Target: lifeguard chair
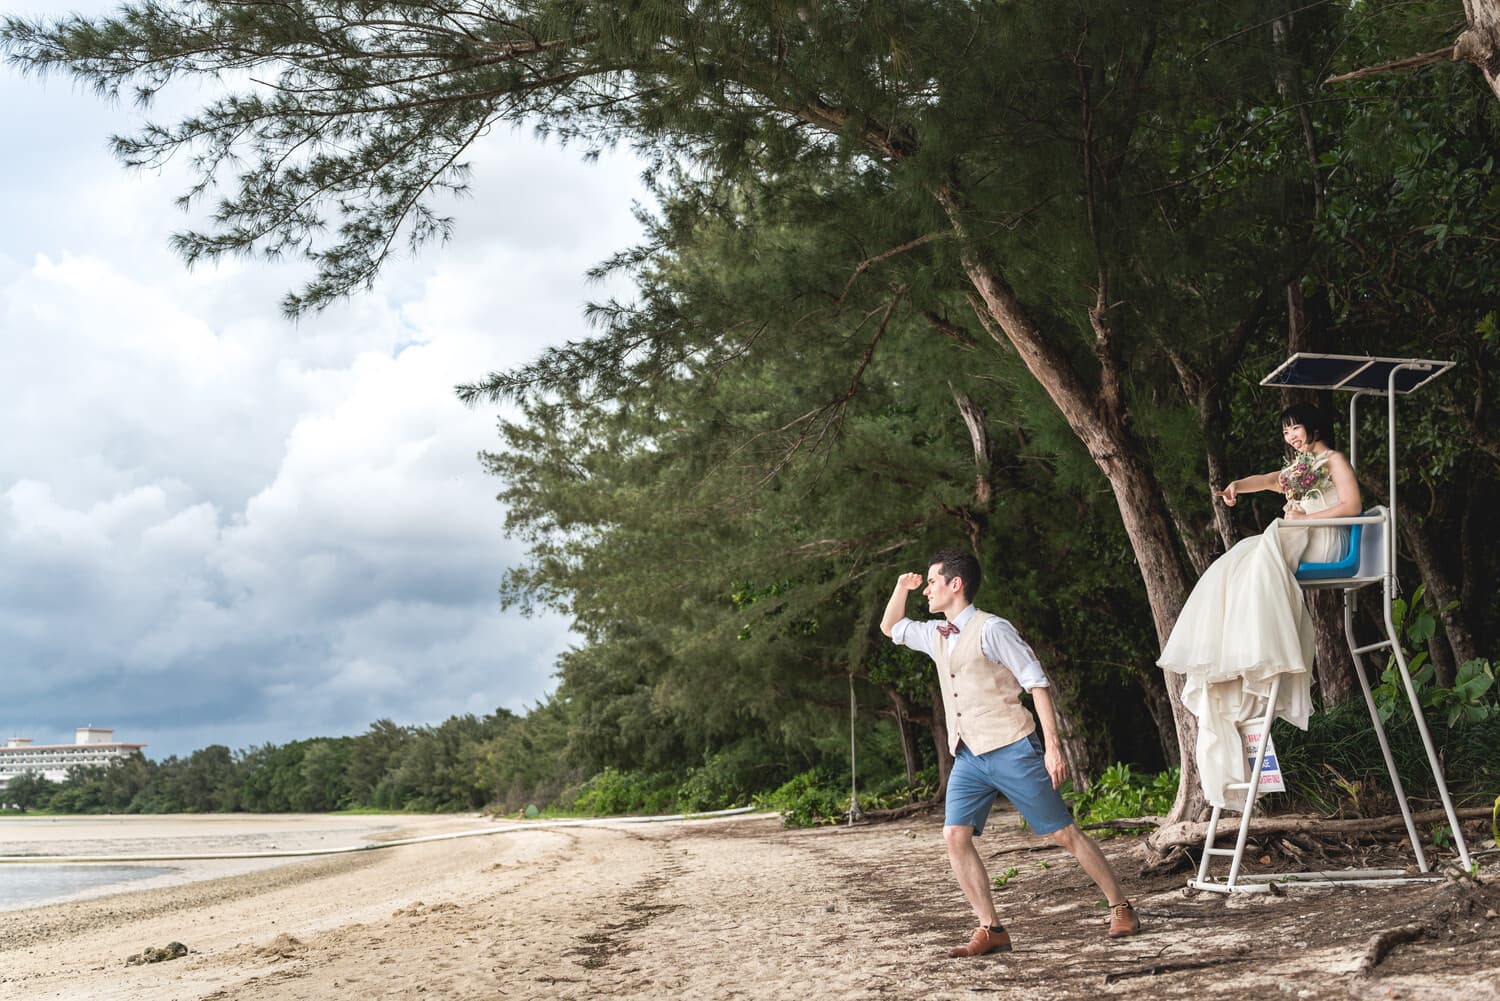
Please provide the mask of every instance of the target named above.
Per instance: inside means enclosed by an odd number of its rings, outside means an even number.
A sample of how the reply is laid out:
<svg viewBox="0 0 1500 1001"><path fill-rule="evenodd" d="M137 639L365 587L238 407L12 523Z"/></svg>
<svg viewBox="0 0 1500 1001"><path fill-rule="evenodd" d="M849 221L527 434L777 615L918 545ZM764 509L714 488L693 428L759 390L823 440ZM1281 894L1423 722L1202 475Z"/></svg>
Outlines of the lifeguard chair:
<svg viewBox="0 0 1500 1001"><path fill-rule="evenodd" d="M1359 516L1301 521L1306 526L1348 526L1351 538L1344 557L1330 563L1300 563L1295 577L1304 589L1339 589L1343 595L1345 636L1419 871L1364 869L1245 876L1241 870L1253 808L1259 793L1280 678L1273 680L1247 782L1230 784L1229 789L1246 793L1234 849L1213 847L1222 808L1213 807L1197 876L1187 884L1195 889L1226 893L1270 891L1274 886L1298 886L1379 885L1441 878L1431 872L1361 659L1362 654L1388 650L1398 670L1461 863L1467 870L1472 862L1393 622L1393 603L1398 587L1396 576L1397 501L1396 490L1396 403L1398 395L1413 393L1454 366L1453 362L1426 360L1297 353L1261 381L1260 385L1349 392L1349 462L1357 466L1358 404L1365 395L1386 397L1389 507L1375 506ZM1355 635L1353 610L1359 591L1378 585L1382 596L1384 636L1375 642L1360 643ZM1216 856L1231 859L1227 878L1209 877L1209 865Z"/></svg>

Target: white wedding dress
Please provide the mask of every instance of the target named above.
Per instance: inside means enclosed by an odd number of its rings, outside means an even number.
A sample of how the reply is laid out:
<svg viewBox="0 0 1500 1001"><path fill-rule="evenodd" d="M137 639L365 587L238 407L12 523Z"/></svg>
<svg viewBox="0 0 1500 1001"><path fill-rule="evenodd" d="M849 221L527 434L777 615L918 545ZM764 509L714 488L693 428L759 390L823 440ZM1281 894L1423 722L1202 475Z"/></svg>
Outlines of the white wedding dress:
<svg viewBox="0 0 1500 1001"><path fill-rule="evenodd" d="M1342 556L1347 544L1347 529L1336 527L1299 527L1296 521L1277 519L1260 535L1242 540L1206 570L1185 604L1157 663L1163 669L1184 675L1183 703L1199 720L1196 756L1205 795L1212 804L1226 806L1227 784L1247 781L1248 766L1237 725L1262 714L1275 677L1281 677L1275 714L1304 730L1311 710L1310 688L1314 649L1314 627L1294 575L1299 562L1329 562ZM1312 457L1322 489L1312 490L1292 504L1311 516L1338 503L1338 496L1324 467L1331 451Z"/></svg>

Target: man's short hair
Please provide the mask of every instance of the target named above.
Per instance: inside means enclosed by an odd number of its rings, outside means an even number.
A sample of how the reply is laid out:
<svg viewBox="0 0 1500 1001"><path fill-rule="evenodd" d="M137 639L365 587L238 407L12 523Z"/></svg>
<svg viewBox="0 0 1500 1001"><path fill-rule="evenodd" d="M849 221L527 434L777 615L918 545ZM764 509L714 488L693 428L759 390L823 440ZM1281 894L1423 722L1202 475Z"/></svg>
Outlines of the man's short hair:
<svg viewBox="0 0 1500 1001"><path fill-rule="evenodd" d="M981 568L978 559L969 551L957 549L943 549L934 554L928 562L928 566L939 565L942 576L950 579L957 577L963 580L963 593L965 600L972 601L981 580Z"/></svg>

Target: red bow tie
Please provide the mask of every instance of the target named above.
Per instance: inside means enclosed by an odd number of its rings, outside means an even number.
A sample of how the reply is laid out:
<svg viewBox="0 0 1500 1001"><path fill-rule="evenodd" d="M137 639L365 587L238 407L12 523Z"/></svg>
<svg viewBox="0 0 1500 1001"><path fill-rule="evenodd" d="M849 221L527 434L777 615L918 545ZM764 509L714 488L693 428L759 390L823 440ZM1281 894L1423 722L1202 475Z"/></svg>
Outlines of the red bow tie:
<svg viewBox="0 0 1500 1001"><path fill-rule="evenodd" d="M960 627L949 623L941 623L936 627L939 634L945 637L950 637L960 632Z"/></svg>

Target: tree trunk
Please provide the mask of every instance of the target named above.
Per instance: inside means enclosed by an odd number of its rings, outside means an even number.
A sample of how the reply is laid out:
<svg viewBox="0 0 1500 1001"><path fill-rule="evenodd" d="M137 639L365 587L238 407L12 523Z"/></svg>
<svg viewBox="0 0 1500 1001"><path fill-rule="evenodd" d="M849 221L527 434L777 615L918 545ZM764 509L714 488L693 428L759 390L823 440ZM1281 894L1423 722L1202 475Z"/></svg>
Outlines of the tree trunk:
<svg viewBox="0 0 1500 1001"><path fill-rule="evenodd" d="M1452 687L1452 668L1478 656L1476 644L1463 618L1459 584L1445 570L1425 526L1414 517L1408 516L1400 519L1401 542L1415 563L1425 588L1426 598L1444 627L1443 631L1452 654L1448 664L1448 678L1443 678L1437 670L1438 662L1434 660L1439 683L1445 687Z"/></svg>
<svg viewBox="0 0 1500 1001"><path fill-rule="evenodd" d="M895 720L900 738L908 788L915 786L916 774L915 750L913 743L905 700L898 691L893 688L890 692L895 712Z"/></svg>
<svg viewBox="0 0 1500 1001"><path fill-rule="evenodd" d="M949 189L935 192L955 231L965 272L992 320L1066 420L1111 487L1145 587L1159 643L1164 644L1189 593L1189 574L1179 553L1174 529L1160 488L1129 425L1122 385L1107 342L1102 303L1090 312L1100 341L1101 386L1089 386L1078 376L1069 357L1034 324L1011 287L997 271L980 261L965 228L960 203ZM1197 720L1180 703L1181 677L1173 675L1167 681L1182 772L1177 797L1168 816L1174 821L1194 818L1207 807L1196 765Z"/></svg>
<svg viewBox="0 0 1500 1001"><path fill-rule="evenodd" d="M1446 571L1439 551L1424 523L1410 514L1401 517L1399 523L1399 540L1401 552L1410 555L1426 588L1426 596L1443 626L1447 644L1452 652L1452 664L1459 665L1478 656L1483 647L1471 630L1466 610L1476 606L1474 570L1485 557L1485 547L1475 535L1474 513L1487 524L1487 506L1479 494L1480 476L1459 477L1470 485L1459 522L1458 548L1471 555L1463 563L1458 581ZM1377 483L1374 475L1359 474L1362 488L1372 493L1385 490L1385 483ZM1399 499L1402 511L1413 512L1418 508L1404 493ZM1489 575L1481 567L1479 581L1486 590L1491 586ZM1439 665L1435 659L1435 676Z"/></svg>
<svg viewBox="0 0 1500 1001"><path fill-rule="evenodd" d="M1343 600L1341 592L1330 590L1312 590L1304 592L1315 627L1315 668L1322 708L1326 710L1351 699L1357 690L1357 682L1354 674L1355 666L1351 658L1343 624Z"/></svg>
<svg viewBox="0 0 1500 1001"><path fill-rule="evenodd" d="M1184 394L1194 404L1204 438L1207 479L1204 486L1211 491L1220 490L1234 478L1227 461L1226 431L1230 416L1225 391L1229 378L1242 357L1250 336L1257 329L1268 306L1269 296L1263 288L1236 327L1231 331L1218 352L1214 364L1206 371L1195 370L1185 355L1165 345L1166 354L1175 368ZM1210 506L1215 528L1226 552L1240 537L1233 520L1231 507L1210 500ZM1199 576L1211 560L1190 552Z"/></svg>
<svg viewBox="0 0 1500 1001"><path fill-rule="evenodd" d="M1223 443L1216 434L1206 436L1206 446L1205 453L1208 482L1215 489L1221 489L1235 478L1232 474L1226 461ZM1239 534L1233 522L1230 508L1220 503L1212 503L1214 524L1226 553L1239 539Z"/></svg>
<svg viewBox="0 0 1500 1001"><path fill-rule="evenodd" d="M1500 0L1464 0L1467 28L1459 34L1452 46L1376 66L1367 67L1328 78L1324 84L1341 83L1391 71L1406 70L1445 61L1466 61L1475 65L1496 97L1500 100Z"/></svg>
<svg viewBox="0 0 1500 1001"><path fill-rule="evenodd" d="M1074 670L1068 657L1055 645L1040 639L1035 645L1049 668L1047 672L1051 685L1057 725L1059 748L1062 752L1075 787L1086 791L1092 783L1115 758L1111 737L1107 729L1098 725L1090 716ZM1171 727L1169 714L1166 723Z"/></svg>
<svg viewBox="0 0 1500 1001"><path fill-rule="evenodd" d="M992 449L986 425L985 413L971 398L957 390L952 390L954 400L963 421L970 434L975 467L974 504L981 510L987 511L992 503L994 491L991 477L992 471ZM977 552L978 540L974 538L973 543Z"/></svg>
<svg viewBox="0 0 1500 1001"><path fill-rule="evenodd" d="M1138 676L1145 699L1146 706L1155 724L1160 741L1162 759L1169 767L1180 766L1180 748L1175 736L1174 711L1171 694L1167 688L1165 673L1151 666L1140 670Z"/></svg>
<svg viewBox="0 0 1500 1001"><path fill-rule="evenodd" d="M1477 66L1496 97L1500 100L1500 0L1463 0L1468 27L1458 38L1454 47L1454 57L1472 62Z"/></svg>
<svg viewBox="0 0 1500 1001"><path fill-rule="evenodd" d="M1457 670L1451 647L1445 640L1440 631L1436 631L1428 639L1426 643L1430 663L1433 667L1433 680L1438 687L1451 688L1456 678Z"/></svg>
<svg viewBox="0 0 1500 1001"><path fill-rule="evenodd" d="M1167 353L1177 372L1184 394L1194 404L1204 438L1206 473L1206 488L1218 491L1235 478L1227 458L1227 444L1230 410L1226 390L1232 375L1242 359L1250 338L1260 326L1271 301L1269 290L1262 288L1238 324L1224 339L1208 370L1195 369L1184 355L1168 347ZM1216 532L1226 552L1240 540L1241 534L1234 520L1234 509L1211 500L1210 507ZM1200 574L1210 560L1203 560L1203 555L1190 553Z"/></svg>
<svg viewBox="0 0 1500 1001"><path fill-rule="evenodd" d="M1030 322L1014 292L994 271L973 259L966 247L964 267L986 307L1034 377L1057 406L1110 485L1144 583L1159 641L1165 643L1189 591L1189 575L1177 551L1177 539L1159 486L1144 456L1144 450L1129 430L1124 401L1111 391L1090 389L1079 379L1067 357Z"/></svg>
<svg viewBox="0 0 1500 1001"><path fill-rule="evenodd" d="M934 690L932 697L932 722L931 731L936 749L939 778L936 798L939 802L945 800L948 783L954 762L954 758L949 748L949 742L946 724L946 711L940 691Z"/></svg>
<svg viewBox="0 0 1500 1001"><path fill-rule="evenodd" d="M1249 830L1251 838L1273 834L1302 833L1344 838L1388 832L1404 834L1405 817L1398 814L1371 818L1339 819L1301 816L1267 817L1252 819ZM1204 843L1208 829L1207 822L1175 824L1158 829L1164 847L1190 847ZM1240 824L1239 818L1220 819L1215 829L1215 841L1220 844L1236 837ZM1419 825L1446 822L1447 816L1443 809L1412 814L1412 821ZM1489 819L1490 807L1470 807L1455 810L1461 824L1464 820Z"/></svg>
<svg viewBox="0 0 1500 1001"><path fill-rule="evenodd" d="M1494 553L1488 543L1488 533L1492 530L1490 520L1494 505L1494 493L1480 476L1470 476L1468 481L1462 513L1458 519L1456 549L1465 555L1461 562L1458 599L1460 603L1455 613L1464 625L1466 634L1471 637L1475 652L1492 648L1494 644L1478 611L1492 591L1496 574Z"/></svg>
<svg viewBox="0 0 1500 1001"><path fill-rule="evenodd" d="M1205 539L1193 531L1193 527L1185 522L1180 511L1173 506L1170 511L1174 527L1187 555L1189 564L1195 577L1201 577L1216 556L1213 549ZM1215 503L1216 508L1223 506Z"/></svg>

